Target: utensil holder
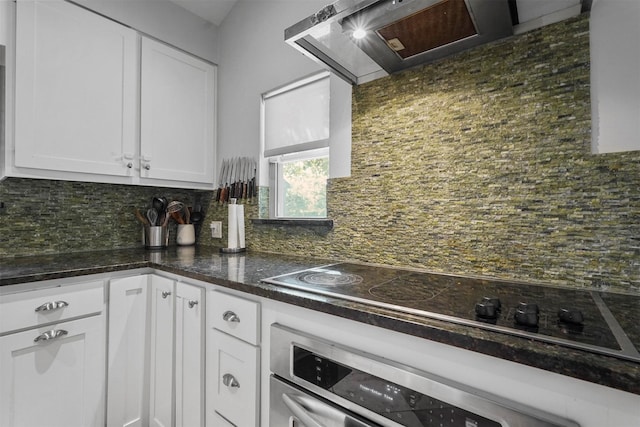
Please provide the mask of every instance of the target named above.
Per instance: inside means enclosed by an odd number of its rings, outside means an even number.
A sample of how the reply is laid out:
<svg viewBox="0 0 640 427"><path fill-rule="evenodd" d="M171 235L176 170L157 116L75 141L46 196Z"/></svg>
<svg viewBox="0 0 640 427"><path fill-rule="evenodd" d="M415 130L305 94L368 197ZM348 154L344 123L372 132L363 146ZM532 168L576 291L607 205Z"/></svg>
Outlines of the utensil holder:
<svg viewBox="0 0 640 427"><path fill-rule="evenodd" d="M195 244L195 229L193 224L178 224L177 228L176 243L182 246L186 246Z"/></svg>
<svg viewBox="0 0 640 427"><path fill-rule="evenodd" d="M143 236L143 243L146 248L151 249L159 249L168 247L169 234L167 226L145 226Z"/></svg>

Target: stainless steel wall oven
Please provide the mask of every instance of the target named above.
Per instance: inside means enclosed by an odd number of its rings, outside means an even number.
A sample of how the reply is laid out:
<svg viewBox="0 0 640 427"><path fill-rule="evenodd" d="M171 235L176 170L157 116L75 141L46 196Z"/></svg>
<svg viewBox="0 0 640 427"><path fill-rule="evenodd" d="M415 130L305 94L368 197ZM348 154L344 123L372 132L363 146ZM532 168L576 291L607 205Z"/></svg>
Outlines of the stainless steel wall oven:
<svg viewBox="0 0 640 427"><path fill-rule="evenodd" d="M400 426L413 427L580 427L575 422L489 394L401 364L302 333L275 323L271 328L270 366L272 374L270 380L270 427L396 427Z"/></svg>

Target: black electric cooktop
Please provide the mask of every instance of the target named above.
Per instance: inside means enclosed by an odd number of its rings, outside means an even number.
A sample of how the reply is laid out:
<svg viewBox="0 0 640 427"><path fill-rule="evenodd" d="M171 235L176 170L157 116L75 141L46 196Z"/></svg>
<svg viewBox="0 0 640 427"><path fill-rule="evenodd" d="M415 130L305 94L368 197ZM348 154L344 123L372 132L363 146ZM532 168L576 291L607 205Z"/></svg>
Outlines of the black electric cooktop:
<svg viewBox="0 0 640 427"><path fill-rule="evenodd" d="M592 291L451 276L360 264L340 263L265 279L264 282L437 319L496 331L608 355L629 360L640 361L640 297Z"/></svg>

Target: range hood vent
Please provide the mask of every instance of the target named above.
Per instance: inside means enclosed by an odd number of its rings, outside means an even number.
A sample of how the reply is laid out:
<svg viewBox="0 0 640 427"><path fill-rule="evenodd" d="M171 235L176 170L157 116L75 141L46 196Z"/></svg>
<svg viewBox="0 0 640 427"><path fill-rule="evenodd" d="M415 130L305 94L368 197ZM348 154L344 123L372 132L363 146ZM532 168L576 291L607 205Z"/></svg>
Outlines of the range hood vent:
<svg viewBox="0 0 640 427"><path fill-rule="evenodd" d="M508 0L340 0L285 30L285 41L315 60L323 63L343 78L353 84L359 84L450 55L490 41L513 35L512 13ZM362 31L363 38L356 38L357 31Z"/></svg>

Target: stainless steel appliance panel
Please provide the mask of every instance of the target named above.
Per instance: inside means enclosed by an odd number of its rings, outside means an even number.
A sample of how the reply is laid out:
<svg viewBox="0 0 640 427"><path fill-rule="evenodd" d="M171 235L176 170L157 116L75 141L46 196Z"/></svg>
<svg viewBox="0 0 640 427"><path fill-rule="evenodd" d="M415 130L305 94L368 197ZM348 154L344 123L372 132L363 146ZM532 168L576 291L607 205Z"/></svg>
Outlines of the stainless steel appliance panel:
<svg viewBox="0 0 640 427"><path fill-rule="evenodd" d="M423 427L432 425L474 427L579 427L575 422L547 413L543 409L533 408L446 379L420 370L302 333L275 323L271 328L271 343L270 364L273 381L287 382L303 394L316 395L348 413L352 413L371 424L387 427ZM280 394L271 392L271 411L283 412L282 405L289 407L301 406L311 408L306 397L284 397ZM320 422L309 427L340 425ZM289 409L288 416L293 419L297 416ZM274 427L288 424L271 423ZM436 416L442 420L434 424Z"/></svg>
<svg viewBox="0 0 640 427"><path fill-rule="evenodd" d="M363 420L327 401L312 395L275 377L270 378L270 393L272 397L272 404L270 410L269 426L305 427L334 426L355 427L378 427L378 425Z"/></svg>

